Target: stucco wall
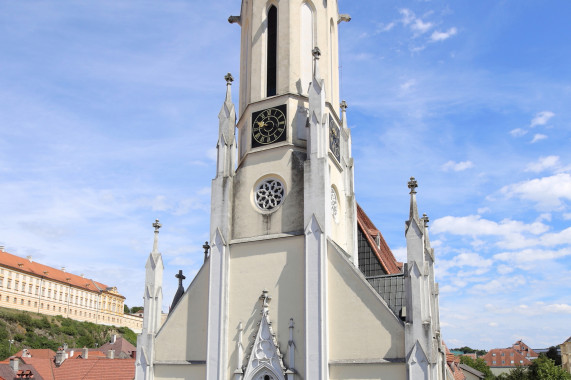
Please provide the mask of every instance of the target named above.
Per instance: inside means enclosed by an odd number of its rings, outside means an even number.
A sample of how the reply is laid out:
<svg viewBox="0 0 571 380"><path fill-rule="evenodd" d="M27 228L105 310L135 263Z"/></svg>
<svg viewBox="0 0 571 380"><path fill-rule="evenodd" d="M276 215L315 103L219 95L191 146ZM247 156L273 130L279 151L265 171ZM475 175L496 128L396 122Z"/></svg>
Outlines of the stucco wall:
<svg viewBox="0 0 571 380"><path fill-rule="evenodd" d="M385 363L383 364L358 364L354 365L350 364L338 365L330 365L330 380L406 380L406 368L404 363Z"/></svg>
<svg viewBox="0 0 571 380"><path fill-rule="evenodd" d="M177 305L163 325L156 337L156 354L155 361L206 361L206 352L208 313L208 296L209 260L201 269ZM178 370L179 366L170 366L173 370ZM162 368L162 373L166 373L166 368Z"/></svg>
<svg viewBox="0 0 571 380"><path fill-rule="evenodd" d="M206 378L206 365L171 365L167 366L163 365L155 365L154 370L155 380L200 380Z"/></svg>
<svg viewBox="0 0 571 380"><path fill-rule="evenodd" d="M242 344L245 349L245 356L249 354L261 316L261 302L259 298L263 290L267 290L272 298L269 305L270 319L286 364L288 360L287 349L289 334L289 320L294 317L294 341L296 345L296 370L300 373L304 373L303 361L304 353L304 264L303 252L304 242L303 235L291 237L236 244L230 246L229 283L228 362L228 373L233 373L237 366L237 356L236 345L238 333L237 328L241 321L244 327ZM244 366L248 361L244 358Z"/></svg>
<svg viewBox="0 0 571 380"><path fill-rule="evenodd" d="M329 361L357 359L391 359L404 358L404 326L383 302L380 297L369 285L357 269L329 243L328 262L328 305L329 327Z"/></svg>

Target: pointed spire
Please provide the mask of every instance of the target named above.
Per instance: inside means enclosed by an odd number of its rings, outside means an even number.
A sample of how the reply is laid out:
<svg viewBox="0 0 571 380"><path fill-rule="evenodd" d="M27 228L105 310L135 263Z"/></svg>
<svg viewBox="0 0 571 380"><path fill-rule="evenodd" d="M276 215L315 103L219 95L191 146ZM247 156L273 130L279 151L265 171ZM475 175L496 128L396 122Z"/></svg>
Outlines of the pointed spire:
<svg viewBox="0 0 571 380"><path fill-rule="evenodd" d="M346 122L346 111L348 107L348 105L346 101L344 99L340 104L341 111L342 117L343 125L345 128L347 127Z"/></svg>
<svg viewBox="0 0 571 380"><path fill-rule="evenodd" d="M410 208L409 220L416 219L414 220L419 220L419 216L418 214L416 196L416 189L418 186L416 179L413 177L411 177L409 182L408 183L408 188L411 189L410 194L411 195Z"/></svg>
<svg viewBox="0 0 571 380"><path fill-rule="evenodd" d="M155 228L154 235L154 240L152 253L159 253L158 250L158 239L159 229L163 226L161 225L163 224L159 223L159 219L156 219L154 223L151 225Z"/></svg>
<svg viewBox="0 0 571 380"><path fill-rule="evenodd" d="M235 108L232 102L231 87L234 79L231 73L227 73L224 78L227 86L225 100L219 114L219 129L220 138L223 139L224 144L229 146L234 143L234 131L236 119L236 115Z"/></svg>

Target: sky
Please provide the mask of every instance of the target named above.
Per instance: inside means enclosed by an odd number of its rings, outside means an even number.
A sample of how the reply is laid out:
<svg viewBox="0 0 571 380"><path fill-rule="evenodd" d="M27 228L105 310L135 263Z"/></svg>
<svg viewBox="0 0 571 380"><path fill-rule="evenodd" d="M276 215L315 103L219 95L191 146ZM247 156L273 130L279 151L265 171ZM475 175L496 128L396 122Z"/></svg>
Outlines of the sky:
<svg viewBox="0 0 571 380"><path fill-rule="evenodd" d="M571 3L564 1L539 1L339 0L340 12L351 14L352 22L340 24L341 97L349 104L347 119L352 132L357 200L379 228L399 261L406 260L404 225L409 209L408 178L417 177L419 211L429 215L431 243L435 250L443 338L450 347L468 346L483 349L507 347L520 338L535 349L556 345L571 336L571 114L571 44L569 18ZM204 261L202 245L208 238L211 182L216 169L217 116L225 97L225 74L230 71L238 80L240 28L226 19L241 12L239 0L203 1L199 0L0 1L0 242L7 252L70 271L119 288L129 306L142 305L144 266L153 243L153 222L157 217L162 223L159 244L165 262L164 307L166 311L178 286L174 274L182 268L187 286ZM238 103L236 84L233 102Z"/></svg>

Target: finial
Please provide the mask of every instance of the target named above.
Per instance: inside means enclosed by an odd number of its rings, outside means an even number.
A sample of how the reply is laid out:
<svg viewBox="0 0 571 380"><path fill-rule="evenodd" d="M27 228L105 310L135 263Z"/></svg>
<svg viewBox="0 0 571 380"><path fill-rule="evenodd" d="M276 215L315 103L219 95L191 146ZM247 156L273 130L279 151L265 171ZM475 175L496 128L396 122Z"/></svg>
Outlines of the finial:
<svg viewBox="0 0 571 380"><path fill-rule="evenodd" d="M424 213L422 219L424 222L424 226L428 228L429 218L426 213Z"/></svg>
<svg viewBox="0 0 571 380"><path fill-rule="evenodd" d="M340 103L340 107L342 110L342 112L346 112L346 111L348 107L348 105L346 101L344 100Z"/></svg>
<svg viewBox="0 0 571 380"><path fill-rule="evenodd" d="M411 194L415 194L417 193L415 189L418 187L417 181L416 181L414 177L411 177L409 182L408 183L408 188L411 189L410 195Z"/></svg>
<svg viewBox="0 0 571 380"><path fill-rule="evenodd" d="M179 270L178 274L174 275L176 276L174 277L179 279L179 286L182 286L182 281L187 278L183 275L183 271L181 270Z"/></svg>
<svg viewBox="0 0 571 380"><path fill-rule="evenodd" d="M205 263L208 257L208 254L210 247L207 241L206 241L204 245L202 246L204 250L204 261Z"/></svg>
<svg viewBox="0 0 571 380"><path fill-rule="evenodd" d="M224 78L226 80L227 84L227 85L231 85L234 80L234 79L231 73L227 73Z"/></svg>
<svg viewBox="0 0 571 380"><path fill-rule="evenodd" d="M316 47L312 50L312 54L315 59L319 59L321 55L321 52L319 48L317 47Z"/></svg>
<svg viewBox="0 0 571 380"><path fill-rule="evenodd" d="M162 225L159 221L159 219L156 219L154 223L151 225L154 227L155 231L154 230L154 235L153 252L156 253L158 252L158 238L159 230L162 226Z"/></svg>
<svg viewBox="0 0 571 380"><path fill-rule="evenodd" d="M416 220L418 225L420 223L418 213L416 198L416 189L418 186L417 182L414 177L411 177L409 182L408 183L408 187L411 191L410 192L411 199L410 200L410 207L409 220Z"/></svg>

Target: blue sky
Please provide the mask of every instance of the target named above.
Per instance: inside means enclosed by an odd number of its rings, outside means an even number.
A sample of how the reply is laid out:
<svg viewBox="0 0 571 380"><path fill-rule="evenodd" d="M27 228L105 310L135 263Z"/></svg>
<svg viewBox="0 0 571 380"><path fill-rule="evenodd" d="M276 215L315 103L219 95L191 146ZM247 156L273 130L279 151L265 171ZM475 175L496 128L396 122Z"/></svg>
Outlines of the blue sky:
<svg viewBox="0 0 571 380"><path fill-rule="evenodd" d="M419 208L431 218L431 239L436 250L443 337L450 347L464 345L480 348L506 347L521 337L534 348L561 343L570 336L571 304L571 115L569 108L571 81L569 16L571 5L563 1L480 1L476 2L340 0L340 13L350 13L353 20L340 26L341 95L349 104L348 119L353 135L357 198L401 261L404 257L404 222L408 215L408 177L417 177ZM120 289L130 306L141 304L145 261L152 246L152 221L158 217L163 224L159 245L165 260L165 309L177 289L174 274L182 268L190 280L203 262L202 244L208 239L210 182L214 175L218 114L224 98L226 72L239 76L239 26L226 23L227 16L239 13L240 1L50 1L0 2L0 241L9 252L91 277Z"/></svg>

